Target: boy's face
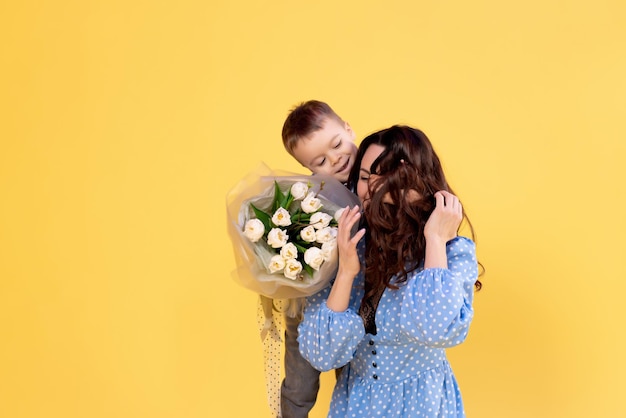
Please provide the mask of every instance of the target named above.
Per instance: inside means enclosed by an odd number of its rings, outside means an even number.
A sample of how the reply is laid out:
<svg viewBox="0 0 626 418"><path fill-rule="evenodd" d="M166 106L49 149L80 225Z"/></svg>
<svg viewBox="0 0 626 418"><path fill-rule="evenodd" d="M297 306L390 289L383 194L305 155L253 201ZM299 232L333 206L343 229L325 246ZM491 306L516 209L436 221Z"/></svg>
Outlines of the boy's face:
<svg viewBox="0 0 626 418"><path fill-rule="evenodd" d="M322 129L314 132L301 140L293 150L294 157L305 167L315 174L325 174L330 175L343 183L347 181L357 153L357 148L354 142L355 135L348 123L338 121L333 118L327 118L323 124Z"/></svg>

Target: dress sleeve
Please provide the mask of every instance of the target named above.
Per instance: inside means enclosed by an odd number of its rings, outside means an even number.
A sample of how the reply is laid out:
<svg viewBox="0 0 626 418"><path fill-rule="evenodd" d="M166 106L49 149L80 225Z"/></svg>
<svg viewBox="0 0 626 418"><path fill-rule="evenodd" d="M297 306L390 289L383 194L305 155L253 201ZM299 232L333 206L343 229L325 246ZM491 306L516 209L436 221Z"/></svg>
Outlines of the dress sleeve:
<svg viewBox="0 0 626 418"><path fill-rule="evenodd" d="M457 237L447 243L448 269L440 268L430 268L419 271L408 281L401 309L401 330L409 336L429 346L436 347L451 347L461 343L466 339L473 316L473 300L474 284L477 279L478 267L475 252L475 243L466 237Z"/></svg>
<svg viewBox="0 0 626 418"><path fill-rule="evenodd" d="M326 302L330 291L329 287L308 298L303 320L298 327L299 334L298 341L301 354L316 370L326 371L338 368L350 362L359 343L365 335L365 329L361 318L356 311L354 288L351 297L350 306L344 312L335 312L327 307Z"/></svg>

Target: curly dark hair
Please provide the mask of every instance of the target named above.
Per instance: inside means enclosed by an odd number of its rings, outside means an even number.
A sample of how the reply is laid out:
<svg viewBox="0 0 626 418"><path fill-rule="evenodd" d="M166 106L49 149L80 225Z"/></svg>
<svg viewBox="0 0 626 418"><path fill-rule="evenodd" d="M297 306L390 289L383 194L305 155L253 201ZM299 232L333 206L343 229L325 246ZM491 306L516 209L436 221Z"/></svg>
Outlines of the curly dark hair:
<svg viewBox="0 0 626 418"><path fill-rule="evenodd" d="M390 280L397 274L397 284L406 281L408 273L420 267L424 260L426 243L424 235L424 227L436 204L434 194L441 189L455 194L445 178L441 163L429 139L421 130L402 125L395 125L389 128L374 133L364 138L360 144L357 156L348 181L348 186L355 191L360 174L361 161L367 149L374 144L381 145L385 149L372 164L370 172L378 177L369 183L369 199L364 209L364 221L366 225L366 299L384 287L397 288ZM474 229L463 209L463 218L469 227L474 240ZM419 199L407 198L410 190L418 193ZM480 290L482 283L477 280L475 284L476 289ZM395 203L388 203L389 199L384 199L386 195Z"/></svg>

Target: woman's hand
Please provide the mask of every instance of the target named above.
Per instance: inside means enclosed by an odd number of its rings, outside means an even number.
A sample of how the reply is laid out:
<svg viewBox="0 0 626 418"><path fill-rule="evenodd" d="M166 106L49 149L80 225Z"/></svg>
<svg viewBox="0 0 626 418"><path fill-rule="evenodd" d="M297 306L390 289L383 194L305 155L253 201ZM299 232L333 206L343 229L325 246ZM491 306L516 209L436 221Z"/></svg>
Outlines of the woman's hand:
<svg viewBox="0 0 626 418"><path fill-rule="evenodd" d="M361 216L359 205L354 207L344 210L338 222L337 244L339 257L339 266L337 276L344 274L353 278L359 273L361 267L356 248L357 244L364 234L365 230L361 229L351 238L351 232L354 226L359 220Z"/></svg>
<svg viewBox="0 0 626 418"><path fill-rule="evenodd" d="M446 191L439 191L435 194L436 206L425 225L424 232L426 243L424 268L448 268L446 248L446 243L450 240L457 236L457 232L463 217L462 207L457 197Z"/></svg>
<svg viewBox="0 0 626 418"><path fill-rule="evenodd" d="M359 220L361 216L358 205L350 209L346 208L340 217L337 236L337 245L339 256L339 265L337 274L327 300L327 307L332 310L337 312L341 312L346 310L349 304L351 290L354 279L359 272L361 267L356 247L358 242L365 235L365 229L361 229L352 237L350 237L352 228Z"/></svg>
<svg viewBox="0 0 626 418"><path fill-rule="evenodd" d="M463 217L462 205L456 196L446 191L437 191L434 196L436 200L436 206L425 225L424 231L424 235L427 242L441 242L445 243L457 236L457 232Z"/></svg>

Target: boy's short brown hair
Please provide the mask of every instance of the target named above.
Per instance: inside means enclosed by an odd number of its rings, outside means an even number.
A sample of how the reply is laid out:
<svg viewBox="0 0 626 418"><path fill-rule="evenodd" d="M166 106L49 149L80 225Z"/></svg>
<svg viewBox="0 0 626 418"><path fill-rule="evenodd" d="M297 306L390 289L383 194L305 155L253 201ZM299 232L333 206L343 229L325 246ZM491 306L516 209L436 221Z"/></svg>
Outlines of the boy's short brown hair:
<svg viewBox="0 0 626 418"><path fill-rule="evenodd" d="M309 100L296 106L291 110L284 123L282 133L283 144L288 153L293 156L293 150L301 139L323 128L324 119L333 118L342 123L344 122L327 103L315 100Z"/></svg>

